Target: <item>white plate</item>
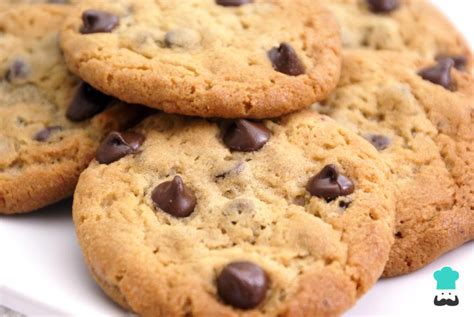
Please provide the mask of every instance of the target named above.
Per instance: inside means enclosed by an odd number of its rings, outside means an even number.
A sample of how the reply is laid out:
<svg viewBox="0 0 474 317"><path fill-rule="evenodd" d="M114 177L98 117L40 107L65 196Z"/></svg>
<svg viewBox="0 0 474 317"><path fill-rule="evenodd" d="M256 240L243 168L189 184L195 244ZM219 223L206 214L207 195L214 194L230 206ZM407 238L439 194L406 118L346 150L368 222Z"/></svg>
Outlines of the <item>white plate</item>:
<svg viewBox="0 0 474 317"><path fill-rule="evenodd" d="M0 217L0 304L31 316L123 316L128 315L105 297L90 277L83 263L81 253L76 241L70 215L70 200L34 214L14 217ZM438 259L434 263L415 273L397 278L382 280L352 309L345 316L429 316L470 316L474 310L474 241ZM437 286L432 273L444 266L450 266L461 274L456 288L461 303L456 307L437 307L432 303ZM474 44L474 25L472 15L474 5L468 1L455 1L436 1Z"/></svg>

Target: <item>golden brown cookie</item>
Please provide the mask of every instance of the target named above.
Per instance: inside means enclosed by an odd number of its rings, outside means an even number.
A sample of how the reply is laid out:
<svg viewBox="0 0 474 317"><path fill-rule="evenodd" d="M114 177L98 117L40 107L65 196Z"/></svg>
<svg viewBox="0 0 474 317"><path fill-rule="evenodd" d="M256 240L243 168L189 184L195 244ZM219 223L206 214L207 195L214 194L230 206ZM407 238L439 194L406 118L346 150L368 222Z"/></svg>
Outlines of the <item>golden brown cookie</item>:
<svg viewBox="0 0 474 317"><path fill-rule="evenodd" d="M26 212L40 208L64 198L72 193L80 173L88 164L94 155L97 145L108 131L122 128L135 117L137 108L117 105L113 98L103 95L75 78L66 70L58 45L58 31L66 16L71 13L70 7L61 5L36 5L34 6L22 6L0 13L0 28L2 32L0 39L0 214L8 214Z"/></svg>
<svg viewBox="0 0 474 317"><path fill-rule="evenodd" d="M73 213L78 237L90 271L107 294L124 307L145 316L337 316L347 309L374 284L383 271L393 239L393 212L392 187L389 171L374 148L362 138L341 127L329 118L310 111L303 111L275 120L260 122L244 120L221 122L159 114L149 118L131 132L110 134L98 149L97 158L81 176L75 195Z"/></svg>
<svg viewBox="0 0 474 317"><path fill-rule="evenodd" d="M428 59L445 56L451 56L456 58L458 68L469 68L472 64L472 54L467 43L461 34L442 13L427 0L324 0L323 3L327 5L336 16L341 25L343 45L346 48L365 48L377 50L413 51Z"/></svg>
<svg viewBox="0 0 474 317"><path fill-rule="evenodd" d="M384 275L391 276L411 272L424 266L446 252L474 238L474 80L468 73L455 69L453 60L423 60L414 54L363 50L349 50L344 54L342 77L339 86L326 102L316 108L344 126L349 128L373 143L390 167L396 189L397 211L397 225L396 238Z"/></svg>
<svg viewBox="0 0 474 317"><path fill-rule="evenodd" d="M315 0L278 0L230 1L202 0L182 1L160 0L109 0L91 1L83 0L79 10L67 22L61 36L61 42L70 70L100 90L128 102L148 105L166 112L205 117L242 118L257 118L274 117L306 107L324 98L337 84L340 68L340 40L339 27L332 15Z"/></svg>

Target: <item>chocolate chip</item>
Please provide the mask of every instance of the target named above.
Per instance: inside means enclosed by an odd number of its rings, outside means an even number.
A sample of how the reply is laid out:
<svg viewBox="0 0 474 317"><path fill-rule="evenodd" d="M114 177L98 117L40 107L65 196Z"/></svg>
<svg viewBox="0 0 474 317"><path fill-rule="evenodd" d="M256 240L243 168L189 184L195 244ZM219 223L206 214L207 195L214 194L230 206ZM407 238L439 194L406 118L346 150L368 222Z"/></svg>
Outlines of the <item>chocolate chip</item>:
<svg viewBox="0 0 474 317"><path fill-rule="evenodd" d="M229 264L222 270L217 279L217 286L218 294L225 303L237 308L244 309L252 309L259 305L265 298L269 283L267 275L264 270L254 263L243 261L241 262L234 262Z"/></svg>
<svg viewBox="0 0 474 317"><path fill-rule="evenodd" d="M438 61L437 65L423 69L418 73L423 79L446 88L444 89L452 90L454 89L453 84L451 73L451 69L452 69L454 65L454 61L450 58L446 58Z"/></svg>
<svg viewBox="0 0 474 317"><path fill-rule="evenodd" d="M88 83L83 82L78 88L74 97L70 104L66 113L66 117L72 121L76 122L85 120L91 118L95 115L103 111L108 105L112 103L113 98L102 93L92 87Z"/></svg>
<svg viewBox="0 0 474 317"><path fill-rule="evenodd" d="M196 197L192 191L184 184L182 179L180 176L176 176L172 181L165 182L157 186L152 193L152 199L156 206L169 214L176 217L181 218L190 216L194 210L196 205Z"/></svg>
<svg viewBox="0 0 474 317"><path fill-rule="evenodd" d="M119 18L112 14L104 11L94 10L85 10L82 15L83 25L80 30L81 34L102 33L106 33L110 32L114 29L119 25Z"/></svg>
<svg viewBox="0 0 474 317"><path fill-rule="evenodd" d="M13 62L8 70L5 75L5 79L10 83L14 81L19 79L20 80L25 79L30 71L30 69L28 65L25 61L18 59Z"/></svg>
<svg viewBox="0 0 474 317"><path fill-rule="evenodd" d="M52 127L47 127L41 130L37 133L35 134L34 139L35 140L40 142L44 142L48 140L52 132L62 130L62 127L60 126L50 126Z"/></svg>
<svg viewBox="0 0 474 317"><path fill-rule="evenodd" d="M228 122L228 124L223 126L223 140L228 148L234 151L247 152L251 152L259 150L268 142L271 136L271 131L265 127L262 123L254 122L243 119Z"/></svg>
<svg viewBox="0 0 474 317"><path fill-rule="evenodd" d="M466 70L467 65L467 61L468 62L466 57L462 55L438 55L436 58L437 62L438 61L448 58L454 61L454 68L458 69L458 70L462 71Z"/></svg>
<svg viewBox="0 0 474 317"><path fill-rule="evenodd" d="M172 48L176 47L183 48L191 48L195 47L199 45L201 41L201 35L196 31L191 29L183 28L175 29L168 32L165 36L165 42L166 46Z"/></svg>
<svg viewBox="0 0 474 317"><path fill-rule="evenodd" d="M378 13L387 13L392 11L398 8L400 4L400 0L367 0L368 3L371 10L372 11Z"/></svg>
<svg viewBox="0 0 474 317"><path fill-rule="evenodd" d="M143 135L135 133L129 132L110 132L101 144L96 153L96 158L99 163L104 164L109 164L118 160L129 154L137 153L140 147L143 143L145 139Z"/></svg>
<svg viewBox="0 0 474 317"><path fill-rule="evenodd" d="M340 201L339 202L339 207L342 209L347 209L352 203L353 202L349 200L349 201L342 200Z"/></svg>
<svg viewBox="0 0 474 317"><path fill-rule="evenodd" d="M382 151L389 147L389 146L391 142L389 138L383 135L368 135L366 138L377 150Z"/></svg>
<svg viewBox="0 0 474 317"><path fill-rule="evenodd" d="M307 189L311 195L326 199L327 201L331 201L340 196L345 196L349 195L354 192L354 184L350 179L343 175L338 172L336 166L332 165L327 165L316 175L310 179L307 185Z"/></svg>
<svg viewBox="0 0 474 317"><path fill-rule="evenodd" d="M216 0L216 2L218 5L225 6L240 6L246 4L252 3L254 1L252 0Z"/></svg>
<svg viewBox="0 0 474 317"><path fill-rule="evenodd" d="M48 3L59 4L68 4L71 2L67 0L49 0Z"/></svg>
<svg viewBox="0 0 474 317"><path fill-rule="evenodd" d="M282 43L278 48L276 47L272 48L268 53L268 56L272 63L274 69L282 73L292 76L297 76L305 73L305 68L304 66L298 57L294 49L287 43Z"/></svg>

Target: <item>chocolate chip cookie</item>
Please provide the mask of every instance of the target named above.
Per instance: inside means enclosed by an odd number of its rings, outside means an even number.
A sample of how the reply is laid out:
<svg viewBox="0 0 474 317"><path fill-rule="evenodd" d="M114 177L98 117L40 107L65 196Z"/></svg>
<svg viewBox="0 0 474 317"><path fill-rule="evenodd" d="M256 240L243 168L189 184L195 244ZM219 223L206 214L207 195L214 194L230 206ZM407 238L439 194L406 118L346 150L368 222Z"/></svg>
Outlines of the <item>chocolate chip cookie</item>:
<svg viewBox="0 0 474 317"><path fill-rule="evenodd" d="M93 157L97 146L108 132L122 127L136 116L137 108L117 105L114 99L99 92L72 76L64 65L58 45L58 31L65 18L72 10L68 5L42 5L22 6L0 13L0 29L2 33L0 37L0 214L27 212L45 206L68 196L73 191L79 175Z"/></svg>
<svg viewBox="0 0 474 317"><path fill-rule="evenodd" d="M243 119L221 122L164 114L158 114L147 119L131 132L110 134L98 149L97 158L81 176L75 195L73 213L78 236L87 263L96 280L115 301L143 316L332 316L342 313L373 285L383 271L393 239L393 199L389 172L376 150L362 138L343 128L327 117L307 110L275 120L260 122Z"/></svg>
<svg viewBox="0 0 474 317"><path fill-rule="evenodd" d="M160 0L101 0L97 1L82 1L80 10L67 21L61 36L61 42L70 70L100 90L129 102L143 104L169 112L204 117L239 118L257 118L274 117L306 107L316 101L324 98L335 86L339 77L340 65L340 40L339 27L332 15L315 0L257 0L253 1L233 0L202 0L182 1Z"/></svg>
<svg viewBox="0 0 474 317"><path fill-rule="evenodd" d="M408 53L349 50L344 55L342 77L339 86L326 102L316 108L321 112L327 114L344 126L348 127L370 141L379 151L389 165L396 185L397 215L396 239L385 272L385 276L392 276L410 272L420 268L444 253L474 238L474 79L467 73L456 69L454 61L450 59L434 60L424 60Z"/></svg>
<svg viewBox="0 0 474 317"><path fill-rule="evenodd" d="M343 46L347 48L368 48L378 50L389 50L402 51L411 50L416 52L425 58L430 58L450 56L457 60L457 67L468 68L472 65L472 54L468 45L460 33L447 19L442 13L426 0L325 0L324 2L337 17L342 29Z"/></svg>
<svg viewBox="0 0 474 317"><path fill-rule="evenodd" d="M75 2L77 0L2 0L0 3L0 10L6 10L11 8L15 5L32 4L43 4L47 3L54 4L70 4Z"/></svg>

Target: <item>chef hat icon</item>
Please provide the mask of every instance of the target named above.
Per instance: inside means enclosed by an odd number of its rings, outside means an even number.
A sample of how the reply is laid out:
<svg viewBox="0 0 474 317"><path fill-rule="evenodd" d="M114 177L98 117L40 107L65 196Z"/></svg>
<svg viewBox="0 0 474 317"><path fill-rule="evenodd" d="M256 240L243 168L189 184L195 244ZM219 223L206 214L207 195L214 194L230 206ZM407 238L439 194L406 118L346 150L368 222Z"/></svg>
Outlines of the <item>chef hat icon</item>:
<svg viewBox="0 0 474 317"><path fill-rule="evenodd" d="M434 277L437 282L437 289L440 290L455 290L456 288L456 281L457 281L459 277L459 273L456 271L452 270L452 268L448 267L443 267L442 269L437 271L434 273Z"/></svg>

